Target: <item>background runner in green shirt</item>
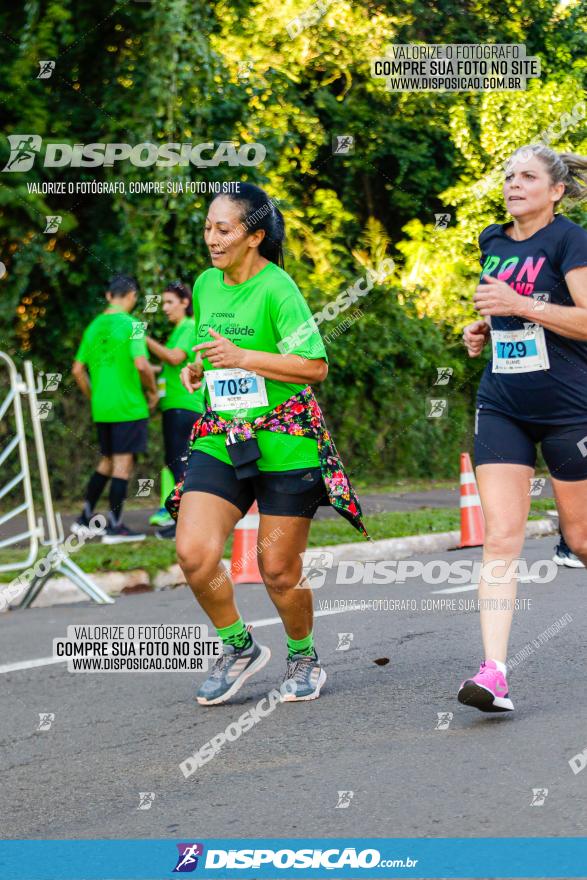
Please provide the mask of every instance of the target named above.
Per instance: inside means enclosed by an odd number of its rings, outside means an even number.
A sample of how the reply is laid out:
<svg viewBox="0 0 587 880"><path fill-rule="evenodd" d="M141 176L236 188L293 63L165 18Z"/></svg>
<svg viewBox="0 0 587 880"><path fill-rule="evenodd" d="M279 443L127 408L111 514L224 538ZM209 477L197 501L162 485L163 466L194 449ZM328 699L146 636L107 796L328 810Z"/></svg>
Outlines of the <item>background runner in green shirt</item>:
<svg viewBox="0 0 587 880"><path fill-rule="evenodd" d="M135 359L148 356L144 332L141 323L114 304L90 323L85 332L75 357L75 361L88 366L91 383L91 409L93 422L125 422L148 418L148 406L142 388L139 369L135 364Z"/></svg>
<svg viewBox="0 0 587 880"><path fill-rule="evenodd" d="M192 306L192 296L188 287L178 280L167 285L163 294L162 309L174 328L164 346L149 336L146 341L149 351L160 359L163 365L159 382L165 455L165 466L171 470L175 484L183 478L189 437L196 417L204 408L202 392L189 393L180 380L180 373L185 362L193 359L196 340ZM176 526L164 507L150 519L163 527L155 533L162 538L174 538Z"/></svg>
<svg viewBox="0 0 587 880"><path fill-rule="evenodd" d="M83 512L71 529L78 531L87 527L94 508L107 482L111 478L109 524L102 541L108 543L144 539L145 535L134 532L122 523L122 510L136 454L146 451L149 409L153 410L158 402L154 373L149 363L143 323L130 316L136 304L138 287L134 278L119 274L111 280L106 296L109 305L86 329L75 357L72 373L83 394L90 400L93 420L96 424L100 449L102 456L87 486ZM145 401L143 387L148 395Z"/></svg>

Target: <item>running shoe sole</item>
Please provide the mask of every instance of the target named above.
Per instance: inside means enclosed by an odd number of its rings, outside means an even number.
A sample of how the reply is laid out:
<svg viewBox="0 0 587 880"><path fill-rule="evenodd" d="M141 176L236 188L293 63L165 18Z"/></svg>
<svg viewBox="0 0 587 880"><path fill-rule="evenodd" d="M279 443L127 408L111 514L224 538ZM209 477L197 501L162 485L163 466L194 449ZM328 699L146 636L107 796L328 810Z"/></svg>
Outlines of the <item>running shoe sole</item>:
<svg viewBox="0 0 587 880"><path fill-rule="evenodd" d="M585 568L584 564L578 559L574 560L568 557L555 554L553 561L559 566L563 566L573 568Z"/></svg>
<svg viewBox="0 0 587 880"><path fill-rule="evenodd" d="M242 673L234 682L230 688L222 695L211 700L201 697L196 697L198 704L208 706L221 704L225 702L237 693L246 681L250 677L265 666L268 662L271 656L271 652L269 648L265 646L260 646L260 653L256 660L249 666Z"/></svg>
<svg viewBox="0 0 587 880"><path fill-rule="evenodd" d="M511 699L494 696L492 692L471 680L465 682L459 691L458 696L458 701L463 704L474 707L484 712L491 713L513 711L514 707Z"/></svg>
<svg viewBox="0 0 587 880"><path fill-rule="evenodd" d="M311 694L299 697L293 694L284 694L283 698L283 702L306 701L313 700L319 697L321 689L327 678L326 673L322 668L316 688Z"/></svg>
<svg viewBox="0 0 587 880"><path fill-rule="evenodd" d="M118 535L114 536L104 535L101 540L103 544L114 544L132 542L137 542L145 540L146 536L145 534L139 534L132 536L126 536Z"/></svg>

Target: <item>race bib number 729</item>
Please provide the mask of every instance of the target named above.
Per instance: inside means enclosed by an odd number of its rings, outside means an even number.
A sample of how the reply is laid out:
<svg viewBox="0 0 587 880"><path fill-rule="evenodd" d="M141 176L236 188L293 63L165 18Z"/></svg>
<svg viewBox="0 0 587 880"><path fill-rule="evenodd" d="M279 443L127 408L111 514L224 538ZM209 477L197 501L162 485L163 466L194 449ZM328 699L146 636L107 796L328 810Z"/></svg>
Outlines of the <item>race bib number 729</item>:
<svg viewBox="0 0 587 880"><path fill-rule="evenodd" d="M523 330L507 331L492 330L491 334L493 353L492 373L523 373L549 369L550 365L543 326L529 323Z"/></svg>

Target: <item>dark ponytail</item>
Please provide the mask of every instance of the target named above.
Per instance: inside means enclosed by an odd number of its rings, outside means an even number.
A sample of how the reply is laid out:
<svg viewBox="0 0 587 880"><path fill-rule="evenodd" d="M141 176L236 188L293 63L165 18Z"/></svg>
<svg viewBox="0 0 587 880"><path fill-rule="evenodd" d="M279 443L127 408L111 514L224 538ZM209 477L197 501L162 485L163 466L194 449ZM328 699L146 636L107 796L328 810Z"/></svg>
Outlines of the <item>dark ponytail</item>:
<svg viewBox="0 0 587 880"><path fill-rule="evenodd" d="M240 205L241 209L241 224L244 231L249 234L263 229L265 235L259 247L260 255L284 269L283 247L285 238L285 225L283 215L275 203L276 200L271 199L264 190L252 183L239 183L239 192L223 194L223 196Z"/></svg>
<svg viewBox="0 0 587 880"><path fill-rule="evenodd" d="M169 283L164 287L164 292L170 292L177 296L182 302L187 301L188 304L186 308L186 316L191 317L193 316L193 311L192 294L188 287L184 283L178 280Z"/></svg>

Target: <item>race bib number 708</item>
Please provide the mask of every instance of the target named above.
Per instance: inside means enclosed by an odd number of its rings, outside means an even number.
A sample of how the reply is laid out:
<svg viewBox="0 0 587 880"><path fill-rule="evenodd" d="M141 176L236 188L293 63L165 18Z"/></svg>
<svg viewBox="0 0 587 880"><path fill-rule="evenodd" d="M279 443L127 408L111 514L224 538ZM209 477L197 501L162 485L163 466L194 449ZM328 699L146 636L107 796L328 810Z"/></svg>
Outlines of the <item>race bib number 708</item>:
<svg viewBox="0 0 587 880"><path fill-rule="evenodd" d="M206 370L205 377L212 409L222 411L229 411L241 409L249 409L268 405L268 401L264 377L260 376L253 372L237 369Z"/></svg>

